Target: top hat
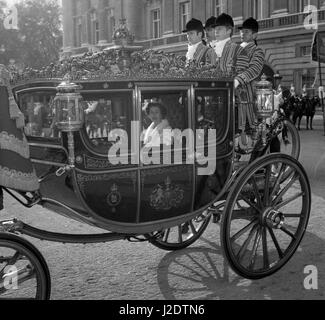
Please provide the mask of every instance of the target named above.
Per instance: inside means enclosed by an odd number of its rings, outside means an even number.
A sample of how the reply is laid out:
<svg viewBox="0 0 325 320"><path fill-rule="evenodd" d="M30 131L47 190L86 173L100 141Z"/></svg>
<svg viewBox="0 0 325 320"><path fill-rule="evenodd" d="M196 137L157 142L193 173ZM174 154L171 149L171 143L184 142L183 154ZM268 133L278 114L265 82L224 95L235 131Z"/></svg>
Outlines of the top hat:
<svg viewBox="0 0 325 320"><path fill-rule="evenodd" d="M257 21L257 20L253 19L255 18L249 17L251 18L246 19L241 27L239 27L239 30L244 29L249 29L253 31L254 32L258 33L259 29L259 25Z"/></svg>
<svg viewBox="0 0 325 320"><path fill-rule="evenodd" d="M186 25L186 29L181 32L185 33L190 31L194 31L203 32L204 30L204 28L202 22L199 20L192 18Z"/></svg>
<svg viewBox="0 0 325 320"><path fill-rule="evenodd" d="M205 29L210 28L214 28L214 27L216 23L217 18L213 16L211 16L206 22L204 27Z"/></svg>
<svg viewBox="0 0 325 320"><path fill-rule="evenodd" d="M232 17L230 15L223 13L217 17L215 23L211 26L214 27L221 26L232 27L232 28L234 27L234 23Z"/></svg>

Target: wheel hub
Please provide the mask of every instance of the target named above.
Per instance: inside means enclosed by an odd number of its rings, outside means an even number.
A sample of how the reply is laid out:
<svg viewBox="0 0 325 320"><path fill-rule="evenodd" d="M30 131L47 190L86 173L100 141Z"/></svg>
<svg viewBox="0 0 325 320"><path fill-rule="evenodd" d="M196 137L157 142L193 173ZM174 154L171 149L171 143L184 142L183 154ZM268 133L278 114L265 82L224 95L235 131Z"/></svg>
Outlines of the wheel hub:
<svg viewBox="0 0 325 320"><path fill-rule="evenodd" d="M263 216L263 224L273 229L281 229L281 228L284 224L285 218L283 214L283 213L280 212L273 209L267 209Z"/></svg>

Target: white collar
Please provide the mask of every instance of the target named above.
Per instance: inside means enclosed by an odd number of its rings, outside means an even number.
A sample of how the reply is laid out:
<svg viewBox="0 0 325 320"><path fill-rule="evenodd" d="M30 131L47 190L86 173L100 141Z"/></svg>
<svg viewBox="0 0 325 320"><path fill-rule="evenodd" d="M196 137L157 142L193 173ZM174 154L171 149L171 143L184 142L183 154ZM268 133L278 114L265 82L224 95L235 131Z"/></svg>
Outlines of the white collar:
<svg viewBox="0 0 325 320"><path fill-rule="evenodd" d="M223 50L227 42L231 40L230 37L229 38L219 41L216 42L214 49L218 57L221 57Z"/></svg>
<svg viewBox="0 0 325 320"><path fill-rule="evenodd" d="M217 45L218 41L219 40L214 40L209 43L211 47L212 48L213 48Z"/></svg>
<svg viewBox="0 0 325 320"><path fill-rule="evenodd" d="M188 45L188 50L186 56L186 57L188 61L193 60L194 56L195 53L198 47L202 42L198 42L198 43L193 45L189 44Z"/></svg>
<svg viewBox="0 0 325 320"><path fill-rule="evenodd" d="M246 47L247 47L249 43L247 42L242 42L241 45L241 47L245 48Z"/></svg>

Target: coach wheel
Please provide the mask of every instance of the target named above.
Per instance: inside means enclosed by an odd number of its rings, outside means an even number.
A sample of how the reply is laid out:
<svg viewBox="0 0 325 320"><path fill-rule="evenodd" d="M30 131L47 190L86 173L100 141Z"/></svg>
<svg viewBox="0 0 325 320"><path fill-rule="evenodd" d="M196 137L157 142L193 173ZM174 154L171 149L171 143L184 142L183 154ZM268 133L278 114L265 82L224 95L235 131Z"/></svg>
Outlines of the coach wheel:
<svg viewBox="0 0 325 320"><path fill-rule="evenodd" d="M259 279L273 274L285 265L298 248L307 227L310 213L311 199L310 185L305 171L298 161L289 156L280 154L270 154L258 159L245 169L238 179L237 183L230 191L225 207L221 229L221 241L225 255L234 271L245 278L254 279Z"/></svg>
<svg viewBox="0 0 325 320"><path fill-rule="evenodd" d="M51 287L49 269L41 253L30 243L24 239L12 234L0 233L0 300L48 300L50 296Z"/></svg>
<svg viewBox="0 0 325 320"><path fill-rule="evenodd" d="M169 251L174 251L183 249L193 244L203 233L207 227L209 223L211 217L211 213L209 211L205 211L196 217L178 226L163 230L156 233L150 234L150 242L155 246L161 249Z"/></svg>

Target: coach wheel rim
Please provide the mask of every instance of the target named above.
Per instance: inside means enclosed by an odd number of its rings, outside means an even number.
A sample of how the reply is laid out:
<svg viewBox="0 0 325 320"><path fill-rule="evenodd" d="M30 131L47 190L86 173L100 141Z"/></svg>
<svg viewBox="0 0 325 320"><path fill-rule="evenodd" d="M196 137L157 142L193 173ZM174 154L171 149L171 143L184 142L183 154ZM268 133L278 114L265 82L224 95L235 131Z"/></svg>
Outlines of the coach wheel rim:
<svg viewBox="0 0 325 320"><path fill-rule="evenodd" d="M302 166L292 157L279 154L272 154L259 159L252 163L240 176L237 183L230 192L225 207L221 229L221 240L224 253L228 260L231 267L237 274L250 279L258 279L266 277L276 272L288 262L297 249L303 237L309 220L311 201L311 193L308 178ZM239 211L238 202L242 207Z"/></svg>
<svg viewBox="0 0 325 320"><path fill-rule="evenodd" d="M170 251L174 251L183 249L191 245L198 240L203 233L206 229L210 221L211 215L208 211L204 211L199 215L192 219L180 225L170 228L162 230L156 233L150 234L150 243L159 248L165 250Z"/></svg>
<svg viewBox="0 0 325 320"><path fill-rule="evenodd" d="M30 243L24 239L11 234L0 233L0 300L46 300L50 299L51 285L48 267L41 253Z"/></svg>

